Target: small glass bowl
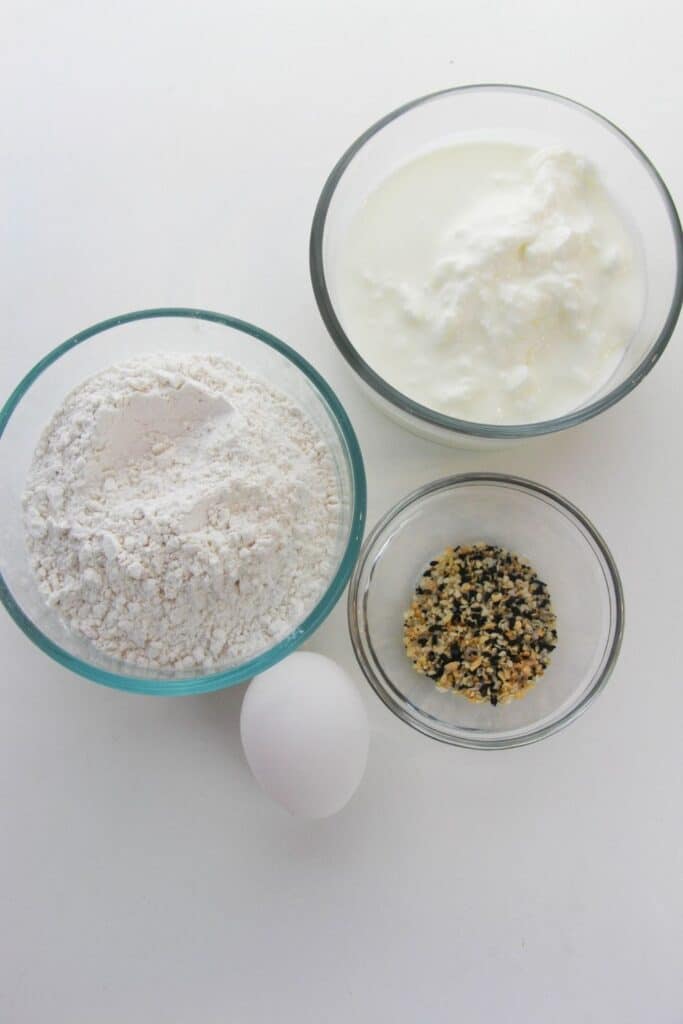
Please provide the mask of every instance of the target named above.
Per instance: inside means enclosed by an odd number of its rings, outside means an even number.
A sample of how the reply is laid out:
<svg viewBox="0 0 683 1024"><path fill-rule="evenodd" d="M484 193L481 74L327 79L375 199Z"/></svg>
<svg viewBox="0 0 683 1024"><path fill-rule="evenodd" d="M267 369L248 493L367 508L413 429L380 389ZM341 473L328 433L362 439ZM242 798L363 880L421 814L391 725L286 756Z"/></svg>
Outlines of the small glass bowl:
<svg viewBox="0 0 683 1024"><path fill-rule="evenodd" d="M496 749L527 744L557 732L583 712L605 685L617 659L623 634L624 604L620 577L609 549L588 519L564 498L536 483L500 474L475 473L441 479L411 493L385 515L366 540L350 584L348 606L350 635L360 667L378 696L401 720L434 739L464 747ZM497 544L528 560L548 586L557 619L558 643L546 672L523 698L504 705L474 704L455 692L439 692L432 680L417 673L405 653L402 638L403 615L411 603L415 587L429 561L449 546L483 541Z"/></svg>
<svg viewBox="0 0 683 1024"><path fill-rule="evenodd" d="M212 691L244 681L276 663L304 642L328 615L340 597L357 558L363 535L366 505L366 483L361 452L350 421L332 389L308 362L280 340L249 323L218 313L181 308L143 310L113 318L82 331L50 352L19 383L0 413L0 494L4 516L0 538L0 598L17 624L33 642L56 661L91 680L123 690L160 695L184 695ZM341 509L340 525L327 584L317 603L284 639L246 660L189 676L179 672L149 671L111 658L66 628L41 595L29 565L22 519L22 494L27 473L39 435L67 394L83 380L116 362L154 352L211 353L225 355L266 380L293 399L315 423L327 445L337 471Z"/></svg>
<svg viewBox="0 0 683 1024"><path fill-rule="evenodd" d="M636 144L614 124L586 106L547 91L518 86L488 84L458 87L418 98L389 113L365 131L340 158L323 187L314 216L310 241L310 271L316 301L329 334L367 394L383 412L407 429L436 442L460 447L498 448L523 439L573 427L606 410L630 392L654 366L670 339L683 302L683 239L679 218L668 190L654 166ZM481 140L504 140L532 146L563 145L590 158L639 242L646 285L645 304L640 324L612 378L583 405L558 418L526 424L505 425L478 423L451 417L420 404L390 385L356 348L338 299L338 256L352 220L368 194L397 167L435 146Z"/></svg>

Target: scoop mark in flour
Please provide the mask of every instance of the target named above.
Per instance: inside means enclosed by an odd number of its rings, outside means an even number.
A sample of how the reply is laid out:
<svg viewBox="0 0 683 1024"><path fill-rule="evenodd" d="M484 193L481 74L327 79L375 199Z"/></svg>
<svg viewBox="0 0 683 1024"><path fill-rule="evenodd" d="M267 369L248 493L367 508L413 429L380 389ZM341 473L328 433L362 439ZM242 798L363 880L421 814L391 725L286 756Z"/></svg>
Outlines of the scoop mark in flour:
<svg viewBox="0 0 683 1024"><path fill-rule="evenodd" d="M190 433L200 433L216 420L229 418L234 415L234 406L222 395L213 395L190 382L169 391L134 392L129 399L119 406L104 406L96 416L88 468L91 473L114 471L122 465L147 454L159 455L168 450L170 442Z"/></svg>

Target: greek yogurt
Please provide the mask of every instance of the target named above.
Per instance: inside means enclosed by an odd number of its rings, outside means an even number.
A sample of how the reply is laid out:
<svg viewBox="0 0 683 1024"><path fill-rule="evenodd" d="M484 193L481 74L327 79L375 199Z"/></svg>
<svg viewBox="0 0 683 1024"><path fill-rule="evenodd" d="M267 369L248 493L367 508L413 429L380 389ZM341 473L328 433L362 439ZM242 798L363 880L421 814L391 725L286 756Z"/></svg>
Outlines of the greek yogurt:
<svg viewBox="0 0 683 1024"><path fill-rule="evenodd" d="M448 415L477 422L514 424L554 418L583 404L603 388L615 370L640 320L645 287L635 239L592 165L580 155L558 148L535 149L510 143L470 142L430 151L395 170L366 199L352 221L338 262L336 286L343 327L362 357L386 381L417 402Z"/></svg>

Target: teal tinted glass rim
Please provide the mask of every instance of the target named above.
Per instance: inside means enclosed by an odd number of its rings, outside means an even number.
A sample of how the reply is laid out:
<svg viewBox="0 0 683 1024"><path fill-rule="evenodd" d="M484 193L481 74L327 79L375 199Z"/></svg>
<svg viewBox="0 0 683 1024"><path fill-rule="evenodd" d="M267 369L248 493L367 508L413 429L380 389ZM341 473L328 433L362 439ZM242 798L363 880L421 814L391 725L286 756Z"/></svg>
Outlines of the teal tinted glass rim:
<svg viewBox="0 0 683 1024"><path fill-rule="evenodd" d="M159 318L186 318L221 324L239 331L274 349L292 363L305 375L321 396L338 428L350 463L352 490L352 513L348 540L337 570L324 594L309 614L294 631L269 650L231 669L204 676L192 676L164 681L110 672L89 664L69 653L42 633L17 604L0 572L0 599L15 622L34 644L57 662L74 672L97 683L122 690L153 695L178 696L215 691L244 681L274 665L298 647L313 633L329 614L339 599L355 565L362 541L365 523L367 495L366 480L361 449L349 418L334 391L313 366L292 348L268 332L240 319L207 310L179 307L140 310L114 317L87 328L65 341L50 352L31 369L14 390L0 412L0 440L15 409L32 384L48 367L71 349L107 330L136 321Z"/></svg>
<svg viewBox="0 0 683 1024"><path fill-rule="evenodd" d="M671 195L659 172L638 145L613 122L586 105L554 92L529 86L500 83L484 83L460 86L434 92L405 103L378 120L353 142L337 162L325 182L314 213L309 244L309 265L313 291L321 316L332 339L346 361L365 383L389 403L423 421L440 428L469 436L496 439L520 439L556 432L579 424L610 408L636 387L659 360L676 326L683 302L683 234L679 217ZM436 101L448 95L475 91L486 92L504 92L540 97L581 110L603 124L606 130L620 138L642 163L660 193L673 233L676 263L676 279L670 308L660 333L638 365L623 382L603 397L571 413L553 419L526 424L506 425L484 424L448 416L416 402L384 380L360 355L346 334L335 312L327 284L323 254L325 224L334 193L346 169L365 144L384 128L414 108Z"/></svg>
<svg viewBox="0 0 683 1024"><path fill-rule="evenodd" d="M568 499L544 485L522 477L494 472L472 472L439 478L412 491L387 511L374 526L365 541L352 576L347 596L347 616L352 646L359 666L370 686L385 706L399 719L420 733L445 744L469 749L498 750L529 745L559 732L584 713L606 686L618 660L623 640L625 621L625 601L622 581L612 553L604 538L587 516ZM526 733L483 739L431 725L425 718L418 717L409 709L415 706L401 695L384 673L377 673L367 653L362 634L366 635L369 651L374 651L367 627L367 618L358 614L362 596L364 605L367 589L361 596L360 583L368 560L388 528L401 513L437 492L457 489L472 484L484 484L515 489L529 494L546 502L576 526L589 539L600 565L609 595L613 626L611 636L600 665L582 697L558 719L538 728L530 727ZM383 547L379 551L379 560L384 556ZM361 631L361 619L366 626ZM380 674L388 682L383 684Z"/></svg>

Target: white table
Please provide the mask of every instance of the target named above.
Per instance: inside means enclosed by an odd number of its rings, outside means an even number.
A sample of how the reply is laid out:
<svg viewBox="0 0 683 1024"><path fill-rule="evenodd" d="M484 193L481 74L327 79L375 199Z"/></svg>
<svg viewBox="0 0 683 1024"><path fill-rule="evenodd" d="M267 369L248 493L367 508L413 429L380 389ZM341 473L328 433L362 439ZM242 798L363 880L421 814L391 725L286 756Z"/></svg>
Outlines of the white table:
<svg viewBox="0 0 683 1024"><path fill-rule="evenodd" d="M605 694L582 720L548 742L501 753L468 752L435 744L394 719L369 690L354 664L341 603L310 645L340 660L355 676L371 717L373 741L367 777L357 797L340 816L316 825L293 820L262 796L244 765L237 732L242 688L191 699L136 698L93 685L50 662L1 614L0 743L0 1020L5 1024L272 1024L503 1022L507 1024L672 1024L683 1020L683 878L681 619L681 410L682 330L648 380L616 409L580 429L502 453L481 455L444 450L395 431L361 396L323 328L312 298L307 269L307 233L319 188L340 151L375 118L408 98L451 84L491 80L536 84L584 100L622 125L654 160L678 201L683 200L681 19L679 2L436 2L242 2L10 2L3 12L0 176L8 209L2 228L2 398L40 355L82 327L123 311L158 305L193 305L232 313L261 324L299 348L335 385L358 430L370 478L369 522L412 487L449 472L486 468L519 473L559 489L582 507L604 533L621 568L627 599L627 630L620 664Z"/></svg>

